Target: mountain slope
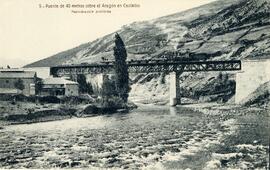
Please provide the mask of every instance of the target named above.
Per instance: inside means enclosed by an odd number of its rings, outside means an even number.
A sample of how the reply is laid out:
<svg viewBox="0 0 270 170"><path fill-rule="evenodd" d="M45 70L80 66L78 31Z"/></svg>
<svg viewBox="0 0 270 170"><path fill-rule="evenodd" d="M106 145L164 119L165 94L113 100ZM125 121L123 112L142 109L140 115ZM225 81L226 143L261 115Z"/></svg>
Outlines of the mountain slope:
<svg viewBox="0 0 270 170"><path fill-rule="evenodd" d="M220 0L212 3L182 12L148 21L138 22L123 26L120 30L117 31L125 42L128 54L128 60L135 59L155 59L157 58L183 60L220 60L243 59L259 59L270 58L270 4L269 0L228 0L224 1ZM227 101L235 94L235 87L234 76L225 73L211 72L207 73L184 73L180 76L182 96L192 98L203 101ZM96 40L80 46L76 48L62 52L46 59L28 65L25 67L52 66L62 64L74 64L100 62L102 59L113 60L114 32ZM131 97L144 96L144 101L148 95L150 101L167 100L169 83L167 74L163 73L152 73L148 74L135 74L130 76L133 84L130 94Z"/></svg>
<svg viewBox="0 0 270 170"><path fill-rule="evenodd" d="M217 1L203 6L179 13L159 18L151 21L135 22L131 24L123 26L118 32L126 43L129 59L160 58L165 58L172 57L178 58L183 56L192 59L211 59L215 58L220 59L249 58L268 58L270 53L269 47L270 25L270 9L269 0L230 0L226 1ZM80 46L70 50L65 51L43 60L28 65L25 67L49 66L62 64L100 62L102 57L112 60L113 38L113 33L91 42Z"/></svg>

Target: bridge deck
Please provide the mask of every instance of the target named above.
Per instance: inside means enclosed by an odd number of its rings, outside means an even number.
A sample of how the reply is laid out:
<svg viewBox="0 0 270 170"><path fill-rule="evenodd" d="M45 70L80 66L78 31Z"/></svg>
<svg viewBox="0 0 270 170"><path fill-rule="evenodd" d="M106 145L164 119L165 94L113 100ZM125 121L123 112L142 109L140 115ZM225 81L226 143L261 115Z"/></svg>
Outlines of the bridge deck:
<svg viewBox="0 0 270 170"><path fill-rule="evenodd" d="M241 60L219 61L153 61L137 60L135 61L127 61L128 68L130 73L138 73L161 72L188 72L209 71L232 71L241 70ZM61 76L75 74L89 74L108 73L112 73L114 70L114 62L105 62L107 63L94 64L90 64L68 65L63 65L51 67L50 70L51 75L56 76Z"/></svg>

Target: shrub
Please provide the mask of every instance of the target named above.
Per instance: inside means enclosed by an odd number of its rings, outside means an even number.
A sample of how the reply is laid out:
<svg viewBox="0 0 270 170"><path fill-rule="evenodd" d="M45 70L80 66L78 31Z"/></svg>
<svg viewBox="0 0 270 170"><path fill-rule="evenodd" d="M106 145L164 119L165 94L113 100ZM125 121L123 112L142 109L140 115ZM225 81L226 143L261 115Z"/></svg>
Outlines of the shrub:
<svg viewBox="0 0 270 170"><path fill-rule="evenodd" d="M60 97L61 103L65 104L69 104L73 105L82 104L82 103L87 104L91 103L95 100L93 98L87 97L89 98L82 96L65 96L61 98Z"/></svg>
<svg viewBox="0 0 270 170"><path fill-rule="evenodd" d="M86 107L81 113L82 114L87 114L85 115L90 114L98 114L99 110L95 105L90 105Z"/></svg>
<svg viewBox="0 0 270 170"><path fill-rule="evenodd" d="M100 106L103 108L107 108L113 110L111 111L126 107L125 104L125 103L122 98L121 98L117 96L113 96L111 97L106 97L101 99Z"/></svg>
<svg viewBox="0 0 270 170"><path fill-rule="evenodd" d="M112 79L110 79L106 76L102 85L101 92L102 99L103 98L117 96L118 96L118 94L116 90L116 88L115 81Z"/></svg>
<svg viewBox="0 0 270 170"><path fill-rule="evenodd" d="M39 97L39 102L44 103L60 103L60 99L58 97L54 96L46 96L42 97Z"/></svg>

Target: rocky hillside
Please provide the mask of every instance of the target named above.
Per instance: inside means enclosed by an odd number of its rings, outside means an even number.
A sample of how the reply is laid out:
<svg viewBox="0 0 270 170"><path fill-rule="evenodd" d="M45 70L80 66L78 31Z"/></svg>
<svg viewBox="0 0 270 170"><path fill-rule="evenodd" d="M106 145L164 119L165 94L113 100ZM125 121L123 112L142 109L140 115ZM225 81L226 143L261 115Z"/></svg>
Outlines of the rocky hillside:
<svg viewBox="0 0 270 170"><path fill-rule="evenodd" d="M265 58L270 56L269 40L270 32L270 4L269 0L228 0L226 1L218 1L196 8L183 12L148 21L138 22L123 26L118 32L125 41L129 55L129 59L153 58L168 57L188 57L196 59L221 58L226 58L230 59L237 58ZM28 65L25 67L49 66L67 63L98 62L103 57L108 59L112 58L113 38L113 33L94 41L60 53L53 56Z"/></svg>
<svg viewBox="0 0 270 170"><path fill-rule="evenodd" d="M220 0L194 9L148 21L138 22L123 26L118 32L123 39L126 45L128 53L128 59L142 59L161 58L197 60L246 59L255 59L270 58L270 4L269 0L230 0L222 1ZM99 62L103 59L113 60L112 50L114 45L113 39L114 33L112 33L96 40L78 47L55 55L46 59L25 66L30 67L49 66L63 64L73 64ZM191 76L182 75L182 81L186 83L185 76L192 82L193 86L189 85L185 86L186 90L191 88L193 92L198 91L205 91L209 87L204 86L214 79L217 80L219 73L209 73L201 75L201 73L192 73ZM149 74L141 76L141 80L136 79L134 83L138 85L137 81L140 81L148 77L149 81L157 80L167 75L150 76ZM155 88L151 85L149 90L151 94L161 86ZM229 80L233 77L227 76ZM165 87L161 90L167 91ZM217 94L217 92L212 93Z"/></svg>

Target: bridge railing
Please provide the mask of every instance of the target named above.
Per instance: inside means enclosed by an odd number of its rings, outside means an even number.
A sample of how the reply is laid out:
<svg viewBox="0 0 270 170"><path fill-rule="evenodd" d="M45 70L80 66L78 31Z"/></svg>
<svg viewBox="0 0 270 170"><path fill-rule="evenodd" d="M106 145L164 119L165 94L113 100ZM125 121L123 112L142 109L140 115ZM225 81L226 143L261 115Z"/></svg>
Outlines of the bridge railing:
<svg viewBox="0 0 270 170"><path fill-rule="evenodd" d="M129 72L132 73L139 73L162 72L188 72L211 71L234 71L241 70L241 60L219 61L189 61L191 62L185 61L154 61L148 62L141 60L136 61L127 61ZM108 73L112 73L114 70L114 62L108 62L106 63L95 64L71 65L63 65L59 66L51 67L50 74L54 76L60 76L76 74L89 74Z"/></svg>

